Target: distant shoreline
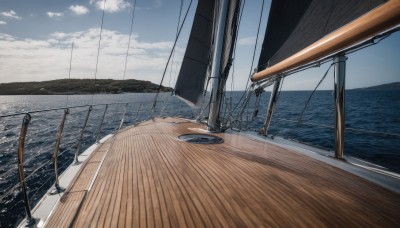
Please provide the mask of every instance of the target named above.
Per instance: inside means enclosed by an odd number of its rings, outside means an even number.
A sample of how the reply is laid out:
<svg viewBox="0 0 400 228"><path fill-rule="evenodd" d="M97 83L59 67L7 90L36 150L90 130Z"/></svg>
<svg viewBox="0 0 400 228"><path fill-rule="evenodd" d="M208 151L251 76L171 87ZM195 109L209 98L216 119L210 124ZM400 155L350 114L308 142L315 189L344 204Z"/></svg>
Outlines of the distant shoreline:
<svg viewBox="0 0 400 228"><path fill-rule="evenodd" d="M96 80L92 79L59 79L61 80L56 80L37 82L22 82L0 83L0 96L3 95L91 95L95 94L97 95L116 94L139 93L155 93L158 91L159 85L147 81L131 79L125 80L99 79ZM348 89L349 91L368 90L400 90L400 82L389 83L375 86L359 88ZM171 88L162 86L159 92L170 92L174 90ZM285 92L290 92L311 91L313 90L282 90ZM320 91L333 91L331 90L317 90ZM244 92L239 90L234 92Z"/></svg>
<svg viewBox="0 0 400 228"><path fill-rule="evenodd" d="M123 80L101 79L93 80L95 79L59 79L61 80L56 80L36 82L24 82L0 83L0 95L80 95L103 94L113 94L136 93L154 93L158 91L159 86L149 81L137 80L133 79ZM163 92L168 92L172 91L172 88L161 86L160 91Z"/></svg>
<svg viewBox="0 0 400 228"><path fill-rule="evenodd" d="M400 88L400 82L394 82L392 83L388 83L375 86L360 88L352 89L355 90L399 90Z"/></svg>

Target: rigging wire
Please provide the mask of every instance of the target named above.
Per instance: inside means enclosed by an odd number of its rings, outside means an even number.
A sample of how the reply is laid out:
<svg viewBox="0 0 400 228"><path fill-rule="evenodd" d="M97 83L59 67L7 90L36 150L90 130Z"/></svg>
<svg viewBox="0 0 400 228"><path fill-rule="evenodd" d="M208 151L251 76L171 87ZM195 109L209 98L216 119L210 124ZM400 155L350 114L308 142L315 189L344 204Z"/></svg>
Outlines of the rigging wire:
<svg viewBox="0 0 400 228"><path fill-rule="evenodd" d="M151 111L154 112L156 107L157 99L159 95L166 72L171 58L177 42L180 34L182 30L184 24L186 20L188 14L190 10L193 0L191 0L187 10L186 12L178 33L176 37L170 54L165 67L157 92L154 98L152 107Z"/></svg>
<svg viewBox="0 0 400 228"><path fill-rule="evenodd" d="M233 110L234 112L239 105L245 96L249 87L249 82L252 74L254 63L254 62L256 51L257 46L258 42L259 33L261 25L261 23L263 15L265 0L263 0L262 3L260 15L260 19L259 20L257 32L255 45L254 47L252 61L250 69L249 76L246 83L246 91L245 91Z"/></svg>
<svg viewBox="0 0 400 228"><path fill-rule="evenodd" d="M199 121L201 117L205 111L205 110L208 106L208 103L205 103L205 100L208 86L209 86L210 79L210 75L207 79L206 87L205 85L204 89L203 96L200 108L199 109L199 115L195 118ZM243 10L240 10L239 18L236 25L237 28L235 32L235 36L236 38L233 45L232 56L233 56L230 61L232 62L232 67L234 67L235 57L236 48L237 42L236 42L240 27L241 19L243 14ZM216 6L214 11L214 15L213 32L215 35L217 27L215 23L217 15L216 11L217 12L219 12L219 6L218 2L216 2ZM225 100L226 98L225 92L226 90L226 83L225 83L224 87L223 98L221 99ZM241 2L241 7L238 9L243 9L246 1L244 0L242 1ZM222 119L224 119L226 115L226 106L223 112ZM231 87L231 91L233 87L233 79L232 79ZM227 81L227 77L224 77L223 80ZM232 99L232 94L230 94L230 98ZM214 45L214 41L213 39L212 45ZM233 72L232 77L233 78L233 77L234 73ZM224 103L224 101L221 102Z"/></svg>
<svg viewBox="0 0 400 228"><path fill-rule="evenodd" d="M209 64L213 62L213 55L215 36L214 36L216 32L217 27L216 20L217 22L218 13L220 9L220 1L216 1L215 4L213 15L212 31L211 38L211 43L209 53L209 63L207 67L206 76L206 80L207 80L204 86L203 87L203 95L198 110L198 114L195 118L197 122L201 122L202 117L208 106L208 103L205 102L207 95L207 93L211 78L211 73L212 64Z"/></svg>
<svg viewBox="0 0 400 228"><path fill-rule="evenodd" d="M236 40L233 45L232 62L232 75L231 88L231 92L229 98L231 102L232 100L232 95L234 78L235 68L235 60L236 54L237 38L239 33L241 21L243 13L244 9L243 11L246 1L244 0L241 2L241 6L240 9L241 9L239 17L237 24L236 35L235 34ZM226 99L225 90L226 92L226 82L225 84L223 96L223 99L227 100ZM223 116L223 119L227 117L226 116L227 107L225 107L225 109L222 116ZM231 106L229 112L228 110L228 115L231 116L230 114L232 110L231 111ZM225 80L227 80L226 78Z"/></svg>
<svg viewBox="0 0 400 228"><path fill-rule="evenodd" d="M73 52L74 46L74 42L73 40L71 47L70 60L69 69L68 82L69 82L67 86L67 92L66 103L66 107L68 107L69 97L69 93L70 85L69 85L71 78L72 62Z"/></svg>
<svg viewBox="0 0 400 228"><path fill-rule="evenodd" d="M334 64L335 63L332 63L327 70L314 89L310 95L300 115L298 119L298 123L300 123L302 119L304 113L312 97L317 89L326 77L331 68Z"/></svg>
<svg viewBox="0 0 400 228"><path fill-rule="evenodd" d="M180 9L178 18L178 22L176 32L176 36L178 36L179 29L180 25L181 16L183 7L183 0L181 0ZM175 50L173 50L173 53L171 63L170 72L169 85L170 87L171 82L173 67L175 54Z"/></svg>
<svg viewBox="0 0 400 228"><path fill-rule="evenodd" d="M45 162L37 167L31 173L25 177L25 181L27 181L34 177L35 174L41 170L39 169L41 169L47 165L51 164L52 161L53 163L53 159L50 159ZM18 183L6 190L6 192L1 196L0 197L0 202L1 202L7 197L10 195L15 193L14 191L20 187L20 183L18 181ZM67 152L69 152L69 150L66 150L62 152L57 156L60 156ZM48 172L45 170L41 172ZM54 171L54 169L51 169L51 171ZM26 160L25 162L27 162Z"/></svg>
<svg viewBox="0 0 400 228"><path fill-rule="evenodd" d="M265 0L263 0L262 3L261 9L261 13L258 25L257 33L256 38L256 40L253 52L252 62L250 70L248 79L247 80L246 87L248 86L253 69L255 56L256 52L256 50L258 42L259 33L262 19L263 15L263 11L265 2Z"/></svg>
<svg viewBox="0 0 400 228"><path fill-rule="evenodd" d="M106 4L106 0L103 0L103 6L101 22L100 32L98 46L96 62L95 72L94 79L94 86L92 96L92 102L91 102L93 105L94 98L94 94L96 85L96 81L98 69L98 64L100 51L102 35L103 28L104 22L105 8Z"/></svg>
<svg viewBox="0 0 400 228"><path fill-rule="evenodd" d="M183 0L181 0L180 9L179 13L177 26L176 31L176 38L178 35L180 24L181 17L183 6ZM170 76L168 85L170 88L172 75L174 60L175 55L175 51L173 48L173 51L171 63L170 68ZM164 102L164 105L162 109L161 108L160 117L163 114L164 110L165 110L170 98L173 94L173 90L170 95L171 96L167 96Z"/></svg>
<svg viewBox="0 0 400 228"><path fill-rule="evenodd" d="M126 71L128 58L129 54L131 39L133 29L133 25L135 12L136 4L136 0L133 0L134 4L133 5L132 15L130 29L128 44L126 55L124 68L123 79L124 80L126 75Z"/></svg>
<svg viewBox="0 0 400 228"><path fill-rule="evenodd" d="M253 83L252 85L247 87L240 99L233 110L232 109L232 114L239 106L240 104L240 109L233 121L231 126L230 127L233 131L233 128L232 128L235 123L239 123L240 124L239 118L242 119L243 111L246 105L248 99L247 99L250 93L251 93L251 89L253 88ZM242 101L243 99L243 103Z"/></svg>

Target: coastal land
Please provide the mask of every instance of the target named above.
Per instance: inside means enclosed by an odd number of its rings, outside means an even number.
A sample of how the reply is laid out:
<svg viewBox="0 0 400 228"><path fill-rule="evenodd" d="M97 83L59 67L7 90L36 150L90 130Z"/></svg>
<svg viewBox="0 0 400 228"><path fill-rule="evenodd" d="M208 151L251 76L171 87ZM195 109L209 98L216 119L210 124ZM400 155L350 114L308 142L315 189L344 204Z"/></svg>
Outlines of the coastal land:
<svg viewBox="0 0 400 228"><path fill-rule="evenodd" d="M87 94L110 94L133 93L150 93L157 92L159 86L149 81L137 80L133 79L123 80L101 79L61 79L57 80L36 82L22 82L0 83L0 95L63 95L70 94L68 95ZM172 88L161 86L160 92L168 92L172 91Z"/></svg>
<svg viewBox="0 0 400 228"><path fill-rule="evenodd" d="M394 83L390 83L379 85L368 87L362 88L358 88L354 90L400 90L400 82L392 82Z"/></svg>

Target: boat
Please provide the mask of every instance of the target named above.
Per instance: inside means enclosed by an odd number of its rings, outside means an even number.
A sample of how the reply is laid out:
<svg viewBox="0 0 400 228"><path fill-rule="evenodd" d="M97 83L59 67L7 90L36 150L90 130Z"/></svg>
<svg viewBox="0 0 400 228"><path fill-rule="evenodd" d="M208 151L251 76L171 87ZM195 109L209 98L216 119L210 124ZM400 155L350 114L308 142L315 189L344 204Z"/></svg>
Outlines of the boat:
<svg viewBox="0 0 400 228"><path fill-rule="evenodd" d="M199 0L188 45L174 92L178 96L194 105L200 107L194 119L174 117L156 117L154 110L158 101L156 96L152 105L153 111L148 120L123 128L123 117L117 131L101 139L80 154L79 143L73 164L59 178L57 164L59 146L68 109L64 113L60 126L53 159L55 182L53 187L31 211L24 177L23 158L25 138L31 118L29 113L25 114L19 138L18 156L20 185L24 196L26 217L18 226L41 227L272 227L399 227L400 205L400 180L399 175L381 170L375 166L358 165L346 159L344 152L344 109L346 62L346 55L370 44L376 40L397 30L400 24L400 0L380 1L376 0L326 1L309 0L295 1L284 0L272 1L266 33L256 72L251 75L251 84L242 101L247 101L268 86L273 86L264 127L257 133L248 132L240 127L240 119L222 120L220 114L223 92L232 62L241 10L244 0ZM335 149L333 156L326 156L322 150L281 138L268 136L269 126L278 96L281 80L293 73L322 63L330 60L335 70ZM80 141L92 107L90 105L80 137ZM98 130L101 131L104 115ZM205 91L210 83L209 94ZM207 112L207 118L201 118Z"/></svg>

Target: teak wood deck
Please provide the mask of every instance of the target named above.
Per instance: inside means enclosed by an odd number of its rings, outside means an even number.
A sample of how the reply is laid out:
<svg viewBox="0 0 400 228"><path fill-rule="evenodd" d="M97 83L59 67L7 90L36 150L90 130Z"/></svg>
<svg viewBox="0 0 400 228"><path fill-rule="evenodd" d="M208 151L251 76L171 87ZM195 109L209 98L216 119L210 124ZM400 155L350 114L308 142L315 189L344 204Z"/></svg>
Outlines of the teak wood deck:
<svg viewBox="0 0 400 228"><path fill-rule="evenodd" d="M179 119L168 118L149 121L137 126L125 129L99 147L86 162L76 180L68 189L46 223L46 227L225 227L269 227L273 226L308 227L343 226L350 227L395 227L400 225L400 199L399 195L351 174L301 154L267 143L232 134L217 134L226 141L221 144L208 145L192 144L177 140L178 135L188 133L203 133L198 130L204 126Z"/></svg>

